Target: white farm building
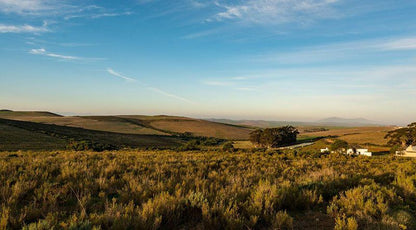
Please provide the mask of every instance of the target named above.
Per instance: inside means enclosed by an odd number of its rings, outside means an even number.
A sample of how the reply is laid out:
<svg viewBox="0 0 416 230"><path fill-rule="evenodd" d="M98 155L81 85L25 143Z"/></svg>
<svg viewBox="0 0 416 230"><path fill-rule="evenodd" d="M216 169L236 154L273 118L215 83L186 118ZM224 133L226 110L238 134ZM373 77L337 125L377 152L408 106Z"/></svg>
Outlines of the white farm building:
<svg viewBox="0 0 416 230"><path fill-rule="evenodd" d="M357 155L372 156L372 152L369 152L368 149L353 149L351 148L347 150L347 154L350 155Z"/></svg>
<svg viewBox="0 0 416 230"><path fill-rule="evenodd" d="M409 146L410 147L406 148L406 150L399 152L397 155L408 157L416 157L416 146L411 146L413 145Z"/></svg>

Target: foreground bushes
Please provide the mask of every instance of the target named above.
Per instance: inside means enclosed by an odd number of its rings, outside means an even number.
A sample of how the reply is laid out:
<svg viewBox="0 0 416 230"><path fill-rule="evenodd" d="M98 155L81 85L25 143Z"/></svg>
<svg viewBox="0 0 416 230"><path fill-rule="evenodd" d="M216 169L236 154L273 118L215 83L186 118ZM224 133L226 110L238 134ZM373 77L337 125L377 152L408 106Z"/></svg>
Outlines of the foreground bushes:
<svg viewBox="0 0 416 230"><path fill-rule="evenodd" d="M312 157L304 153L295 154L273 153L253 153L185 152L161 151L73 152L34 153L26 152L0 153L0 229L193 229L375 229L415 229L416 195L415 183L416 163L413 159L373 158L358 157L353 158L330 155Z"/></svg>

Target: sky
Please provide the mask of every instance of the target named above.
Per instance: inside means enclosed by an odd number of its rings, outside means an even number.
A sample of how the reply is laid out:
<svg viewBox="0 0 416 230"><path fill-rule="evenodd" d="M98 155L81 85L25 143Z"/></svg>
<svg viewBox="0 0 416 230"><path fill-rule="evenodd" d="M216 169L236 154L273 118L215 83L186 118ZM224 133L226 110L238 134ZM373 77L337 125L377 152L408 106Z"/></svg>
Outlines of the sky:
<svg viewBox="0 0 416 230"><path fill-rule="evenodd" d="M162 114L209 118L252 119L300 121L313 121L328 117L363 118L390 123L408 123L416 120L416 1L402 0L232 0L125 0L121 1L103 0L0 0L0 108L16 110L36 110L51 111L63 114Z"/></svg>

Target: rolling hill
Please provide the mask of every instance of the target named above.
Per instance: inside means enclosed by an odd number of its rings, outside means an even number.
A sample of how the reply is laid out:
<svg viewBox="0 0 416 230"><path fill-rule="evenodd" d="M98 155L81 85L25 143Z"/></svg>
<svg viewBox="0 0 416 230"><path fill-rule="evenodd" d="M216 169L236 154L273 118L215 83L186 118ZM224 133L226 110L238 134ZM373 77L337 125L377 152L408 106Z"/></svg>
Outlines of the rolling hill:
<svg viewBox="0 0 416 230"><path fill-rule="evenodd" d="M128 134L92 130L74 127L63 126L52 124L47 124L25 121L4 119L0 118L0 151L23 150L40 150L63 149L71 142L76 141L87 141L103 145L110 145L119 148L127 147L132 148L141 148L156 147L160 148L171 147L175 147L180 145L185 142L180 138L174 136L158 135Z"/></svg>
<svg viewBox="0 0 416 230"><path fill-rule="evenodd" d="M194 136L200 136L211 137L234 140L242 140L247 139L252 128L184 117L168 116L121 115L117 116L63 116L48 112L0 110L0 149L14 150L14 146L21 146L22 149L49 149L50 147L63 148L68 144L68 140L72 139L83 140L90 140L107 144L113 143L119 146L138 147L155 147L174 146L184 142L178 136L185 133L190 133ZM16 145L19 141L20 138L20 145ZM44 146L40 146L42 142Z"/></svg>

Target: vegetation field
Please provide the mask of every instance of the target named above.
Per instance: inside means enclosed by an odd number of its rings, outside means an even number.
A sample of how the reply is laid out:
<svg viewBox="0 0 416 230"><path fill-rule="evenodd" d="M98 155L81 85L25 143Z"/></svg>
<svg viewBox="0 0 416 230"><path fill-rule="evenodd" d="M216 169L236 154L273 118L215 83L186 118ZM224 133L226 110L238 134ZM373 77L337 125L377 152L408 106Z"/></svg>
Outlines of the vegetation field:
<svg viewBox="0 0 416 230"><path fill-rule="evenodd" d="M226 153L218 151L193 151L187 152L165 151L141 151L89 152L56 151L52 152L0 152L0 229L209 229L415 229L416 199L416 160L390 157L350 157L342 155L324 155L308 152L242 152Z"/></svg>
<svg viewBox="0 0 416 230"><path fill-rule="evenodd" d="M35 150L58 149L64 149L67 144L65 140L55 137L50 136L46 134L32 132L27 130L12 126L4 124L3 125L0 120L0 151L11 150L24 150L28 149Z"/></svg>
<svg viewBox="0 0 416 230"><path fill-rule="evenodd" d="M164 120L154 121L150 124L155 127L164 130L168 130L179 133L190 132L197 136L205 136L239 140L243 139L248 139L250 132L254 129L243 127L211 122L202 120L190 119L182 119L173 121L169 119L170 120Z"/></svg>
<svg viewBox="0 0 416 230"><path fill-rule="evenodd" d="M396 127L391 127L387 126L385 127L365 127L343 128L333 128L326 131L314 132L305 133L301 133L300 138L310 136L315 137L324 136L322 137L328 136L332 136L346 141L350 143L362 144L366 144L368 143L376 145L386 145L388 141L384 138L387 133Z"/></svg>

